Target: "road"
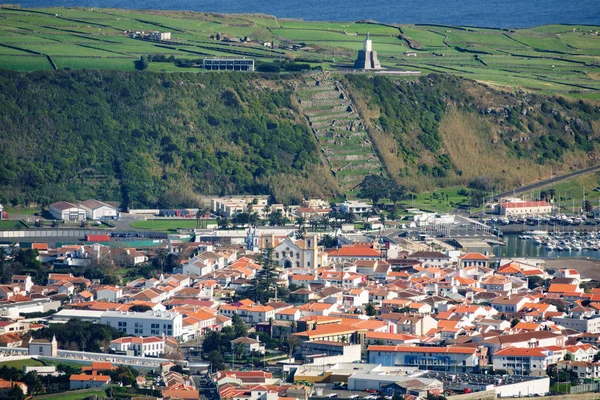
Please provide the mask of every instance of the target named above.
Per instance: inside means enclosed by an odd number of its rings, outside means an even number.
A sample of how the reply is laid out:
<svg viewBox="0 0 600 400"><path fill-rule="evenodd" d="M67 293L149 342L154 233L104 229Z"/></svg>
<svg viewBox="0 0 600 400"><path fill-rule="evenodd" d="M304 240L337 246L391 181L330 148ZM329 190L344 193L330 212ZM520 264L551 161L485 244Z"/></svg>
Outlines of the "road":
<svg viewBox="0 0 600 400"><path fill-rule="evenodd" d="M527 192L533 190L541 188L548 185L572 178L577 176L596 171L600 171L600 164L570 173L565 175L559 176L528 185L506 192L498 194L493 197L500 198L514 195Z"/></svg>

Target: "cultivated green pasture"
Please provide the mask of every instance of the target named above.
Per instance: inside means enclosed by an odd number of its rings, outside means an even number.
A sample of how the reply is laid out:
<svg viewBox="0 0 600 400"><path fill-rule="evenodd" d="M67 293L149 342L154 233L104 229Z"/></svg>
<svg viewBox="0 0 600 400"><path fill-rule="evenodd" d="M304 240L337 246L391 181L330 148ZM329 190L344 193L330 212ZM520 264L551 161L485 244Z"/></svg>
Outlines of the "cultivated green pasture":
<svg viewBox="0 0 600 400"><path fill-rule="evenodd" d="M135 61L143 55L162 54L180 59L211 57L252 57L258 62L268 62L286 57L308 60L325 69L335 67L334 61L343 64L351 63L356 52L362 48L365 35L369 32L383 66L432 73L450 73L510 89L523 89L544 94L559 94L576 98L600 99L598 79L600 72L600 38L597 27L552 25L525 29L495 29L425 25L402 25L398 27L375 23L337 22L321 22L280 19L262 15L229 15L197 13L182 11L133 11L113 9L53 8L31 10L0 8L0 43L11 47L0 46L0 67L23 71L44 70L53 68L45 56L50 54L58 68L87 68L133 70ZM127 31L172 31L172 42L162 44L130 38ZM172 63L151 63L149 71L200 71L197 69L180 67ZM411 49L406 41L399 38L401 34L415 42L419 49ZM213 38L217 33L236 42L218 41ZM260 41L275 43L275 50L261 46ZM27 50L38 52L43 56L28 55ZM406 57L408 51L417 53L416 57ZM249 38L249 43L239 43L240 38ZM301 50L302 45L309 46L312 50ZM286 48L295 43L300 49Z"/></svg>

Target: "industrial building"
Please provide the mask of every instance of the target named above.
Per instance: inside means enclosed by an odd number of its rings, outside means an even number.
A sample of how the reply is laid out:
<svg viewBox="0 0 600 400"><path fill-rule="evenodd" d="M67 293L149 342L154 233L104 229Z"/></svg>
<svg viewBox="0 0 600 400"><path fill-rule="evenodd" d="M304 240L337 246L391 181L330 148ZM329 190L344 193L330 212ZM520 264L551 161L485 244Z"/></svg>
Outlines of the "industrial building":
<svg viewBox="0 0 600 400"><path fill-rule="evenodd" d="M103 202L91 199L84 201L78 203L78 206L86 211L86 216L88 220L113 219L118 219L118 212L117 208Z"/></svg>
<svg viewBox="0 0 600 400"><path fill-rule="evenodd" d="M49 211L53 218L60 220L69 221L85 221L87 217L86 210L70 202L61 201L50 204Z"/></svg>

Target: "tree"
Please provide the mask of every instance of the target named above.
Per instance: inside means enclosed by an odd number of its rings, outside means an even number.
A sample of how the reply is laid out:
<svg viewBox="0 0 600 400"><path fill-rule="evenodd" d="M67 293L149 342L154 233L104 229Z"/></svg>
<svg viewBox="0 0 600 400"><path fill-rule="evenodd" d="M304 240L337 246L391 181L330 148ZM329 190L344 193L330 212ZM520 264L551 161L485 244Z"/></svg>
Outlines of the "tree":
<svg viewBox="0 0 600 400"><path fill-rule="evenodd" d="M43 391L44 387L41 381L39 376L36 371L31 371L26 374L23 378L23 384L27 385L29 394L41 393Z"/></svg>
<svg viewBox="0 0 600 400"><path fill-rule="evenodd" d="M386 198L389 194L392 187L392 183L388 178L378 175L367 175L363 180L360 185L360 190L358 196L362 198L367 198L371 200L374 206L376 206L380 199Z"/></svg>
<svg viewBox="0 0 600 400"><path fill-rule="evenodd" d="M230 224L230 220L226 217L222 218L217 218L217 225L219 229L227 229Z"/></svg>
<svg viewBox="0 0 600 400"><path fill-rule="evenodd" d="M528 287L531 291L532 290L538 287L542 286L544 280L542 277L536 276L532 276L528 278Z"/></svg>
<svg viewBox="0 0 600 400"><path fill-rule="evenodd" d="M257 260L257 263L261 265L261 269L257 271L252 281L253 285L251 291L255 302L266 302L270 299L272 294L274 295L277 289L277 265L273 256L273 248L269 247L270 248L265 248Z"/></svg>
<svg viewBox="0 0 600 400"><path fill-rule="evenodd" d="M234 332L234 336L237 338L242 337L246 337L248 334L248 329L246 325L239 315L238 314L234 314L232 318L232 325Z"/></svg>
<svg viewBox="0 0 600 400"><path fill-rule="evenodd" d="M370 301L365 307L365 312L367 316L374 316L378 313L377 312L374 306Z"/></svg>
<svg viewBox="0 0 600 400"><path fill-rule="evenodd" d="M206 219L202 218L208 213L209 210L206 208L202 207L201 209L200 207L196 213L196 229L199 229L201 224L200 223L202 220L205 229L207 225L206 223Z"/></svg>
<svg viewBox="0 0 600 400"><path fill-rule="evenodd" d="M394 187L390 190L389 194L389 198L393 203L395 207L397 202L406 198L407 192L406 187L405 187L401 185Z"/></svg>
<svg viewBox="0 0 600 400"><path fill-rule="evenodd" d="M583 210L587 213L592 213L593 211L593 205L591 201L589 200L585 200L583 203Z"/></svg>
<svg viewBox="0 0 600 400"><path fill-rule="evenodd" d="M156 250L155 256L153 262L156 266L160 268L160 274L164 273L164 269L167 259L168 254L168 250L164 248L160 248Z"/></svg>
<svg viewBox="0 0 600 400"><path fill-rule="evenodd" d="M295 336L291 335L286 339L286 341L288 349L288 356L291 358L294 354L295 348L296 350L301 343L301 342L299 338Z"/></svg>
<svg viewBox="0 0 600 400"><path fill-rule="evenodd" d="M511 327L514 327L521 321L517 318L513 318L513 320L511 322Z"/></svg>
<svg viewBox="0 0 600 400"><path fill-rule="evenodd" d="M245 347L243 343L235 343L233 347L233 352L235 357L239 359L244 358L245 354Z"/></svg>
<svg viewBox="0 0 600 400"><path fill-rule="evenodd" d="M325 247L326 248L336 248L337 246L337 238L334 237L329 234L324 234L326 235L323 235L318 244Z"/></svg>
<svg viewBox="0 0 600 400"><path fill-rule="evenodd" d="M272 226L281 226L285 225L286 221L286 219L283 215L282 210L279 209L275 212L273 212L269 214L269 225Z"/></svg>
<svg viewBox="0 0 600 400"><path fill-rule="evenodd" d="M137 60L135 61L135 65L136 69L141 70L145 70L148 68L149 64L147 56L143 55L142 55L139 60Z"/></svg>
<svg viewBox="0 0 600 400"><path fill-rule="evenodd" d="M132 386L136 381L135 377L140 374L135 370L127 366L121 365L114 371L110 372L111 380L115 382L120 383L125 386Z"/></svg>
<svg viewBox="0 0 600 400"><path fill-rule="evenodd" d="M572 356L571 353L567 353L566 355L565 353L564 359L565 361L569 361L572 360Z"/></svg>
<svg viewBox="0 0 600 400"><path fill-rule="evenodd" d="M7 397L8 399L13 400L23 400L25 399L25 395L21 389L18 385L14 384L10 391L8 392Z"/></svg>
<svg viewBox="0 0 600 400"><path fill-rule="evenodd" d="M141 305L137 304L139 305L133 305L129 310L129 311L136 312L143 312L150 311L153 309L149 306L145 305Z"/></svg>

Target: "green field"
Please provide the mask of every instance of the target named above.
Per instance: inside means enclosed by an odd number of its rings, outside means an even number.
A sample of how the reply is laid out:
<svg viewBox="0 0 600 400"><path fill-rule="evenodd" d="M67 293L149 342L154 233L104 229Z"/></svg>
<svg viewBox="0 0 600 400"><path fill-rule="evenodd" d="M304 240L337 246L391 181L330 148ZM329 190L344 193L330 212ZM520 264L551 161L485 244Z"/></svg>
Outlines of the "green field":
<svg viewBox="0 0 600 400"><path fill-rule="evenodd" d="M0 362L0 367L7 366L5 367L11 368L15 368L21 370L23 369L23 366L41 366L45 365L44 363L36 359L30 358L31 359L16 360L10 361Z"/></svg>
<svg viewBox="0 0 600 400"><path fill-rule="evenodd" d="M413 195L411 195L409 199L400 203L407 208L417 208L425 211L438 212L449 212L455 210L460 204L468 204L469 198L458 194L461 187L453 187L449 188L442 188L433 192L424 192Z"/></svg>
<svg viewBox="0 0 600 400"><path fill-rule="evenodd" d="M47 399L73 400L79 400L84 399L90 397L105 398L107 397L104 387L94 388L59 393L55 393L50 395L36 396L32 398L38 400Z"/></svg>
<svg viewBox="0 0 600 400"><path fill-rule="evenodd" d="M540 192L554 189L555 193L555 204L560 206L565 211L572 212L573 208L578 211L584 199L585 193L585 200L591 201L594 207L598 206L600 199L600 192L595 190L600 184L600 173L596 172L585 174L553 185L549 185L537 190L526 193L525 196L530 198L535 199L540 197Z"/></svg>
<svg viewBox="0 0 600 400"><path fill-rule="evenodd" d="M25 225L20 221L8 220L3 220L5 221L0 221L0 229L24 229Z"/></svg>
<svg viewBox="0 0 600 400"><path fill-rule="evenodd" d="M145 229L155 231L174 231L178 229L196 229L196 219L181 219L167 220L151 219L149 220L141 221L137 221L130 224L131 227L138 229ZM208 224L212 224L215 223L215 220L208 220Z"/></svg>
<svg viewBox="0 0 600 400"><path fill-rule="evenodd" d="M0 12L0 67L23 71L46 70L54 68L45 55L51 56L57 68L134 70L134 61L147 54L162 54L180 59L200 59L206 57L253 57L257 62L287 59L308 60L327 70L352 63L357 50L361 49L365 34L369 31L383 67L419 71L423 73L442 72L454 74L511 90L521 88L545 94L560 94L575 98L600 99L600 37L596 26L571 26L553 25L517 30L410 25L392 26L374 23L314 22L279 20L274 17L254 15L219 15L172 11L130 11L113 9L81 8L16 9L4 7ZM171 43L159 43L131 38L126 31L172 31ZM200 70L171 63L151 63L149 70L171 72ZM273 42L275 49L262 46L259 42ZM414 52L417 56L407 57L406 52ZM220 33L222 40L214 39Z"/></svg>

